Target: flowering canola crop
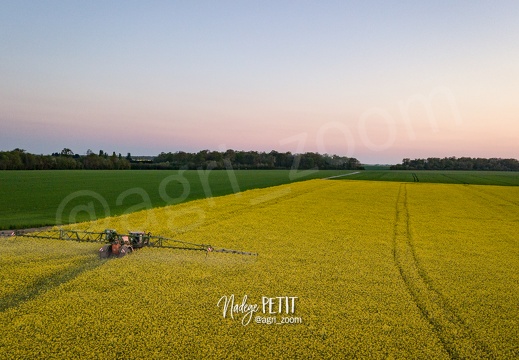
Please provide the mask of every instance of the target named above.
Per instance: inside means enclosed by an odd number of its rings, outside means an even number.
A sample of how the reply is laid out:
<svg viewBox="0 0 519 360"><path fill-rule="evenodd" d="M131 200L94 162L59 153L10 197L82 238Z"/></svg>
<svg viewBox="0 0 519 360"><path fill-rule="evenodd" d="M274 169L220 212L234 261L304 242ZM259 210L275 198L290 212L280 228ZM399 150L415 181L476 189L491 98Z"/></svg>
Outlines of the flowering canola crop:
<svg viewBox="0 0 519 360"><path fill-rule="evenodd" d="M145 248L121 259L98 260L96 244L34 239L0 239L2 288L0 292L0 359L33 358L129 359L212 358L449 358L458 357L517 358L519 329L518 254L519 188L482 186L389 183L330 180L314 180L148 210L71 226L75 229L98 231L113 227L121 232L141 230L185 241L257 252L259 257L151 248ZM254 317L263 316L263 298L275 299L295 296L295 307L290 314L281 314L298 321L283 324L255 322ZM237 305L247 296L246 304L259 306L251 322L244 326L238 305L233 318L217 304L222 297L234 295Z"/></svg>

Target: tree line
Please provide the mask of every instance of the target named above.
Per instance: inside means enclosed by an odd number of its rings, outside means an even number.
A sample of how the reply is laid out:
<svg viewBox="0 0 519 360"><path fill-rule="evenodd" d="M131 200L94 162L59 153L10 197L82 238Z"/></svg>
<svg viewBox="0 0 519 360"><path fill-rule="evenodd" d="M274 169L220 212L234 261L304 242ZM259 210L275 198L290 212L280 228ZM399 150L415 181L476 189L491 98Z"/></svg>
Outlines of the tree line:
<svg viewBox="0 0 519 360"><path fill-rule="evenodd" d="M230 149L223 152L216 151L204 150L195 153L191 153L182 151L176 152L161 153L157 156L150 159L144 159L140 161L133 157L131 165L132 169L213 169L234 169L238 170L245 169L290 169L294 168L303 170L306 169L342 169L346 170L355 169L363 169L362 165L357 159L335 155L322 155L317 153L309 152L301 154L293 154L290 152L278 152L273 150L269 152L247 151L238 151Z"/></svg>
<svg viewBox="0 0 519 360"><path fill-rule="evenodd" d="M56 170L89 169L95 170L154 169L174 170L179 169L290 169L335 169L342 170L363 169L361 163L355 158L309 152L302 154L293 154L289 152L279 152L275 151L265 152L228 150L224 152L205 150L194 153L180 151L176 152L161 153L157 156L151 157L134 157L129 153L124 157L114 152L110 155L102 150L97 154L88 149L86 155L74 154L72 150L66 148L61 151L48 155L37 155L29 153L22 149L0 152L0 170Z"/></svg>
<svg viewBox="0 0 519 360"><path fill-rule="evenodd" d="M463 157L459 158L453 157L446 157L444 158L411 159L407 158L403 159L402 163L390 167L391 170L470 170L493 171L519 171L519 161L515 159L489 158L479 158Z"/></svg>
<svg viewBox="0 0 519 360"><path fill-rule="evenodd" d="M130 169L131 165L129 160L121 156L114 153L109 155L101 150L98 155L88 150L87 155L82 156L74 153L69 149L64 149L60 152L49 155L37 155L29 153L22 149L14 149L16 150L0 152L0 170L73 170L77 169L108 170L117 170Z"/></svg>

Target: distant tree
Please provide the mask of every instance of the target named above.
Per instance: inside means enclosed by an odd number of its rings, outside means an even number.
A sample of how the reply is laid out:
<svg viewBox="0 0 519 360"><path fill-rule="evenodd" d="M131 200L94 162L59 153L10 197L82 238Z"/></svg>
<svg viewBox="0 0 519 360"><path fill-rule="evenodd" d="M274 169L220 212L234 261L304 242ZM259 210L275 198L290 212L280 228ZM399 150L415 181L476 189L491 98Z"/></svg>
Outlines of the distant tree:
<svg viewBox="0 0 519 360"><path fill-rule="evenodd" d="M63 156L73 156L74 154L72 150L68 148L64 148L61 152L60 155Z"/></svg>

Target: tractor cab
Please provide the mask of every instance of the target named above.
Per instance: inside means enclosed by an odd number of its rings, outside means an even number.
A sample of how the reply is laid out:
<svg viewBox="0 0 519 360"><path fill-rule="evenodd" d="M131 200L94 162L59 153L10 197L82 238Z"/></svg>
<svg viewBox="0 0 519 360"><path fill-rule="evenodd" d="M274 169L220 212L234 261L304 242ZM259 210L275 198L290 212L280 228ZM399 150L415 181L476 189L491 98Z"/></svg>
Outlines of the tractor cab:
<svg viewBox="0 0 519 360"><path fill-rule="evenodd" d="M149 244L150 235L149 233L147 234L141 231L137 231L133 232L130 232L129 237L130 244L135 248L141 248L144 246Z"/></svg>
<svg viewBox="0 0 519 360"><path fill-rule="evenodd" d="M105 239L108 242L114 242L117 238L117 231L113 229L107 229L104 231Z"/></svg>

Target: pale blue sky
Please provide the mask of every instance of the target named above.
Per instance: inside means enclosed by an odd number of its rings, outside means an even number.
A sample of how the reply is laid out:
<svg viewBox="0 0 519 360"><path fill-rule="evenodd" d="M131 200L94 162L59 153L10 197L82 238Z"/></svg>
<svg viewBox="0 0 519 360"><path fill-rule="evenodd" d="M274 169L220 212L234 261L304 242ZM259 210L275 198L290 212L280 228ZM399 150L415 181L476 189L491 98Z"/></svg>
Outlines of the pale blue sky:
<svg viewBox="0 0 519 360"><path fill-rule="evenodd" d="M511 1L213 1L0 1L0 151L19 147L35 153L50 153L67 147L82 155L87 149L151 155L166 151L219 150L229 148L240 150L318 151L354 156L364 162L398 162L404 157L447 156L518 157L515 145L519 139L519 1Z"/></svg>

